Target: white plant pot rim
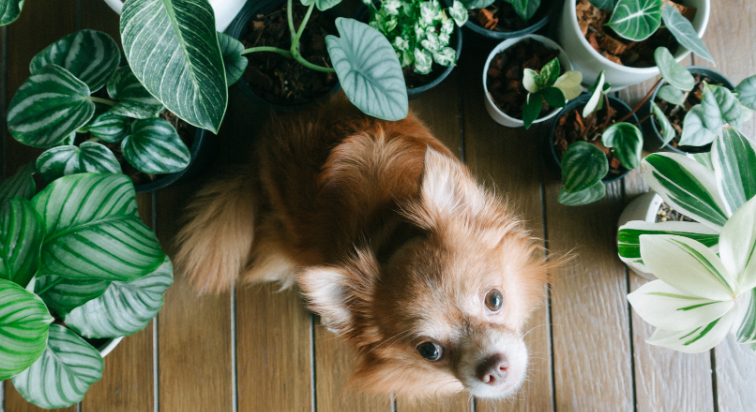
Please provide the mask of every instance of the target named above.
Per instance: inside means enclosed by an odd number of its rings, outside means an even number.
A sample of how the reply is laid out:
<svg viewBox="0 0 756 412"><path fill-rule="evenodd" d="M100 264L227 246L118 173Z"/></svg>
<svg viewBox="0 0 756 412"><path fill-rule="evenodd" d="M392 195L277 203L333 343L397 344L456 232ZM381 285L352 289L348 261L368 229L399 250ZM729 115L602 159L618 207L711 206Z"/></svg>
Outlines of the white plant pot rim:
<svg viewBox="0 0 756 412"><path fill-rule="evenodd" d="M116 337L118 338L113 338L106 344L98 349L98 350L100 354L103 358L113 351L116 346L120 343L123 338L124 337Z"/></svg>

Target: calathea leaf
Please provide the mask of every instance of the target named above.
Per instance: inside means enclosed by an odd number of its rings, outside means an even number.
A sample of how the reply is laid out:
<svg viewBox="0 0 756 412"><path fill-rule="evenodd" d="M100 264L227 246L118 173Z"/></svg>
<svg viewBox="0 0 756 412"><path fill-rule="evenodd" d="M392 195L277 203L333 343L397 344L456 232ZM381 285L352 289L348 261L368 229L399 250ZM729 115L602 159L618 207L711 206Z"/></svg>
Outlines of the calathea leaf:
<svg viewBox="0 0 756 412"><path fill-rule="evenodd" d="M525 128L528 129L531 125L538 117L542 108L543 103L543 99L539 92L535 94L529 94L525 105L523 108L523 120Z"/></svg>
<svg viewBox="0 0 756 412"><path fill-rule="evenodd" d="M699 104L692 107L684 117L683 129L679 144L682 146L704 146L710 144L716 138L716 133L708 129L704 123L705 110L703 105Z"/></svg>
<svg viewBox="0 0 756 412"><path fill-rule="evenodd" d="M715 140L712 149L712 159L719 192L724 202L727 212L730 216L756 195L756 151L745 136L732 127L725 127Z"/></svg>
<svg viewBox="0 0 756 412"><path fill-rule="evenodd" d="M675 130L662 110L658 106L655 102L651 102L654 115L658 121L661 126L661 130L659 132L661 133L663 140L663 146L669 143L674 138L676 134Z"/></svg>
<svg viewBox="0 0 756 412"><path fill-rule="evenodd" d="M318 9L318 10L323 11L327 10L339 4L342 0L300 0L304 6L309 6L314 3Z"/></svg>
<svg viewBox="0 0 756 412"><path fill-rule="evenodd" d="M577 206L589 204L602 199L606 193L605 185L601 181L586 189L572 193L567 192L564 187L560 188L560 191L558 199L559 203L568 206Z"/></svg>
<svg viewBox="0 0 756 412"><path fill-rule="evenodd" d="M43 276L36 279L35 291L43 300L50 309L61 315L64 315L93 299L97 298L102 295L111 284L109 281L96 279L94 280L77 280L62 278L52 275L48 276Z"/></svg>
<svg viewBox="0 0 756 412"><path fill-rule="evenodd" d="M614 148L613 153L624 167L631 170L637 167L641 161L641 155L643 144L643 135L639 128L630 123L624 122L614 124L605 130L602 135L602 141L604 146Z"/></svg>
<svg viewBox="0 0 756 412"><path fill-rule="evenodd" d="M113 114L135 118L149 118L157 115L164 110L163 104L147 91L135 76L129 66L119 67L107 83L108 96L118 101L115 106L108 111Z"/></svg>
<svg viewBox="0 0 756 412"><path fill-rule="evenodd" d="M622 37L634 41L641 41L646 39L652 35L661 25L662 10L663 0L619 0L607 25Z"/></svg>
<svg viewBox="0 0 756 412"><path fill-rule="evenodd" d="M695 85L695 80L688 70L677 62L672 55L669 50L663 47L659 47L655 51L654 55L655 61L661 73L663 79L672 86L685 91L690 91Z"/></svg>
<svg viewBox="0 0 756 412"><path fill-rule="evenodd" d="M122 152L126 160L137 169L147 174L160 174L177 172L186 168L190 161L191 156L189 151L174 128L168 121L157 118L135 120L131 132L121 143Z"/></svg>
<svg viewBox="0 0 756 412"><path fill-rule="evenodd" d="M662 18L666 27L679 43L690 50L697 55L711 62L714 62L713 58L705 44L701 39L693 26L689 20L680 14L680 13L675 7L668 5L664 5L662 13Z"/></svg>
<svg viewBox="0 0 756 412"><path fill-rule="evenodd" d="M91 122L88 128L90 133L96 137L108 143L115 143L119 142L130 133L131 129L132 118L125 116L109 112L106 112L96 117L92 123Z"/></svg>
<svg viewBox="0 0 756 412"><path fill-rule="evenodd" d="M681 105L684 103L685 95L681 90L673 86L669 85L664 85L658 90L657 97L674 105Z"/></svg>
<svg viewBox="0 0 756 412"><path fill-rule="evenodd" d="M37 162L37 169L47 182L51 182L59 177L77 173L122 173L121 168L119 163L114 154L105 146L99 143L93 142L83 142L79 147L71 145L60 146L47 150L38 157Z"/></svg>
<svg viewBox="0 0 756 412"><path fill-rule="evenodd" d="M7 120L10 132L16 140L27 145L44 148L56 146L77 130L88 123L95 111L95 105L90 99L90 91L88 86L65 69L53 63L38 70L23 83L10 103Z"/></svg>
<svg viewBox="0 0 756 412"><path fill-rule="evenodd" d="M15 196L30 200L36 191L36 185L33 178L33 174L36 173L36 168L35 163L31 162L19 168L19 169L14 175L0 183L0 205L1 205L11 198Z"/></svg>
<svg viewBox="0 0 756 412"><path fill-rule="evenodd" d="M248 64L248 59L241 54L244 50L244 45L238 40L221 32L217 33L221 52L224 64L226 76L227 87L229 87L237 82L242 76Z"/></svg>
<svg viewBox="0 0 756 412"><path fill-rule="evenodd" d="M25 0L0 0L0 27L11 23L19 17Z"/></svg>
<svg viewBox="0 0 756 412"><path fill-rule="evenodd" d="M564 153L562 160L562 180L566 193L575 193L593 187L605 177L609 169L608 161L603 151L594 145L586 142L577 142L570 145Z"/></svg>
<svg viewBox="0 0 756 412"><path fill-rule="evenodd" d="M120 61L120 52L117 44L110 36L102 32L87 29L70 34L52 44L36 55L30 63L30 72L35 73L43 67L49 64L55 64L66 69L78 79L86 83L92 93L102 88L119 65Z"/></svg>
<svg viewBox="0 0 756 412"><path fill-rule="evenodd" d="M740 128L741 110L741 106L739 102L728 88L721 86L704 84L703 99L702 97L703 117L704 125L711 131L716 133L726 123Z"/></svg>
<svg viewBox="0 0 756 412"><path fill-rule="evenodd" d="M752 110L756 110L756 75L744 79L735 89L734 92L738 95L738 99L742 105Z"/></svg>
<svg viewBox="0 0 756 412"><path fill-rule="evenodd" d="M27 285L36 272L38 265L39 251L45 235L44 223L29 201L25 199L15 197L0 206L0 278L12 281L23 287Z"/></svg>

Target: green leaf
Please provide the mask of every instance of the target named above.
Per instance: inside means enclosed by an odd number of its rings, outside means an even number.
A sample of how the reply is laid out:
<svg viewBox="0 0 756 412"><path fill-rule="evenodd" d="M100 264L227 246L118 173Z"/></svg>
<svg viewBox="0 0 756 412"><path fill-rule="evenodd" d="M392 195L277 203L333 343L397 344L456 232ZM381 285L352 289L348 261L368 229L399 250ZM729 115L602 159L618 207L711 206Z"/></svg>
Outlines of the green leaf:
<svg viewBox="0 0 756 412"><path fill-rule="evenodd" d="M328 51L342 87L350 101L366 114L382 119L393 121L405 118L408 112L408 101L404 77L397 56L388 40L376 29L352 19L336 18L336 26L341 37L327 36L326 43Z"/></svg>
<svg viewBox="0 0 756 412"><path fill-rule="evenodd" d="M609 165L606 156L603 151L594 145L586 142L577 142L570 145L564 153L562 160L562 180L566 193L575 193L593 187L604 178L609 170Z"/></svg>
<svg viewBox="0 0 756 412"><path fill-rule="evenodd" d="M489 6L495 2L495 0L462 0L462 2L467 9L470 10L481 9L485 8Z"/></svg>
<svg viewBox="0 0 756 412"><path fill-rule="evenodd" d="M701 103L692 107L686 114L684 118L683 128L679 144L682 146L704 146L710 144L716 138L716 133L708 129L704 123L705 110Z"/></svg>
<svg viewBox="0 0 756 412"><path fill-rule="evenodd" d="M581 83L583 78L582 73L578 71L569 71L561 75L554 84L554 87L560 89L567 100L571 100L579 96L583 90Z"/></svg>
<svg viewBox="0 0 756 412"><path fill-rule="evenodd" d="M680 13L674 6L664 5L662 13L662 18L666 27L679 43L690 50L697 55L713 63L714 61L712 56L705 44L701 39L693 26L689 20L680 14Z"/></svg>
<svg viewBox="0 0 756 412"><path fill-rule="evenodd" d="M111 282L104 280L75 280L62 278L57 276L52 275L50 276L43 276L36 279L35 291L38 293L42 292L40 296L48 307L52 310L61 315L65 315L76 308L102 295L109 286Z"/></svg>
<svg viewBox="0 0 756 412"><path fill-rule="evenodd" d="M47 343L49 326L55 319L50 315L42 300L22 287L8 280L0 279L0 333L2 337L2 345L0 345L0 380L5 380L25 370L41 356Z"/></svg>
<svg viewBox="0 0 756 412"><path fill-rule="evenodd" d="M66 36L50 45L35 56L30 63L30 72L34 74L46 65L54 64L66 69L78 79L86 83L92 93L102 88L119 65L121 57L118 45L107 33L87 29L75 32Z"/></svg>
<svg viewBox="0 0 756 412"><path fill-rule="evenodd" d="M541 0L505 0L512 5L517 15L524 20L527 21L534 15L540 6Z"/></svg>
<svg viewBox="0 0 756 412"><path fill-rule="evenodd" d="M746 107L752 110L756 110L756 75L754 75L745 79L739 83L737 87L734 89L734 93L736 93L741 104Z"/></svg>
<svg viewBox="0 0 756 412"><path fill-rule="evenodd" d="M543 98L550 107L555 108L559 108L564 107L566 103L566 99L564 94L559 88L553 87L547 87L540 93Z"/></svg>
<svg viewBox="0 0 756 412"><path fill-rule="evenodd" d="M219 32L218 35L219 44L224 63L227 87L229 87L237 82L242 76L248 64L249 60L241 54L244 50L244 45L238 40L228 35Z"/></svg>
<svg viewBox="0 0 756 412"><path fill-rule="evenodd" d="M168 121L157 118L135 120L130 135L123 139L121 147L124 158L137 169L147 174L160 174L177 172L186 168L190 161L191 156L189 151L174 128Z"/></svg>
<svg viewBox="0 0 756 412"><path fill-rule="evenodd" d="M120 29L124 51L134 74L149 92L159 100L172 112L192 125L217 133L226 110L228 97L223 61L216 33L214 12L208 1L130 0L124 4L120 21Z"/></svg>
<svg viewBox="0 0 756 412"><path fill-rule="evenodd" d="M642 133L638 127L630 123L624 122L620 122L612 125L603 132L602 137L603 146L614 148L613 153L624 167L631 170L639 166L641 160L641 156L643 145L643 137Z"/></svg>
<svg viewBox="0 0 756 412"><path fill-rule="evenodd" d="M599 74L595 84L593 86L593 91L591 96L586 104L583 109L582 116L587 117L599 108L601 101L603 100L605 77L603 69Z"/></svg>
<svg viewBox="0 0 756 412"><path fill-rule="evenodd" d="M33 174L36 173L36 167L34 161L19 168L17 172L14 175L0 183L0 205L1 205L11 198L16 196L26 199L31 199L34 195L36 191L36 185L33 178Z"/></svg>
<svg viewBox="0 0 756 412"><path fill-rule="evenodd" d="M528 92L533 93L537 93L541 88L543 82L540 78L541 76L534 70L527 68L523 69L523 86Z"/></svg>
<svg viewBox="0 0 756 412"><path fill-rule="evenodd" d="M300 0L304 6L309 6L314 3L319 11L323 11L327 10L341 3L341 0Z"/></svg>
<svg viewBox="0 0 756 412"><path fill-rule="evenodd" d="M600 181L589 188L577 192L571 193L566 192L564 187L560 188L560 191L558 199L559 203L568 206L579 206L589 204L602 199L606 193L605 185Z"/></svg>
<svg viewBox="0 0 756 412"><path fill-rule="evenodd" d="M464 25L469 19L469 15L467 11L463 2L458 0L454 0L452 6L448 10L450 16L455 22L460 27Z"/></svg>
<svg viewBox="0 0 756 412"><path fill-rule="evenodd" d="M652 35L661 25L662 10L663 0L619 0L607 25L622 37L634 41L641 41L646 39Z"/></svg>
<svg viewBox="0 0 756 412"><path fill-rule="evenodd" d="M59 66L52 64L39 69L23 83L10 103L7 120L10 131L14 138L24 144L36 147L46 148L60 144L70 135L90 121L95 111L95 104L89 99L90 93L88 86L65 69Z"/></svg>
<svg viewBox="0 0 756 412"><path fill-rule="evenodd" d="M540 94L529 94L527 101L523 109L523 120L525 128L528 129L531 125L538 117L540 113L542 108L543 100Z"/></svg>
<svg viewBox="0 0 756 412"><path fill-rule="evenodd" d="M12 281L23 287L27 285L36 272L39 262L39 254L41 245L45 235L44 223L29 201L20 197L15 197L0 206L0 278Z"/></svg>
<svg viewBox="0 0 756 412"><path fill-rule="evenodd" d="M664 47L660 47L655 50L654 56L655 61L661 73L662 78L668 83L673 86L684 91L691 91L695 85L695 79L687 69L676 61L668 49Z"/></svg>
<svg viewBox="0 0 756 412"><path fill-rule="evenodd" d="M609 11L613 11L615 7L619 0L589 0L591 4L600 9Z"/></svg>
<svg viewBox="0 0 756 412"><path fill-rule="evenodd" d="M694 160L698 163L704 166L713 172L714 168L711 157L711 152L703 152L701 153L688 153L686 156Z"/></svg>
<svg viewBox="0 0 756 412"><path fill-rule="evenodd" d="M101 296L74 310L65 317L66 324L83 336L91 338L105 338L127 336L140 331L155 317L164 304L163 296L168 287L173 283L173 269L170 260L166 257L165 262L154 272L138 280L129 283L119 282L113 282L106 292Z"/></svg>
<svg viewBox="0 0 756 412"><path fill-rule="evenodd" d="M703 122L707 129L716 133L723 126L725 122L736 127L740 127L741 109L740 103L730 90L723 86L711 85L705 84L704 88L702 101L703 113Z"/></svg>
<svg viewBox="0 0 756 412"><path fill-rule="evenodd" d="M684 103L685 95L681 90L673 86L669 85L664 85L658 90L657 97L661 99L674 105L681 105Z"/></svg>
<svg viewBox="0 0 756 412"><path fill-rule="evenodd" d="M109 80L107 86L108 95L113 99L117 100L116 105L107 111L113 114L135 118L148 118L156 116L164 110L164 105L151 94L139 81L133 73L129 66L124 66L117 69L113 76Z"/></svg>
<svg viewBox="0 0 756 412"><path fill-rule="evenodd" d="M40 407L50 409L68 407L75 404L83 399L90 386L101 379L104 363L98 351L76 334L62 325L55 324L50 325L48 345L41 357L28 369L12 379L13 385L26 400Z"/></svg>
<svg viewBox="0 0 756 412"><path fill-rule="evenodd" d="M734 128L726 127L716 138L712 147L712 160L714 167L718 190L724 202L728 215L731 215L752 198L756 195L756 151L747 138Z"/></svg>
<svg viewBox="0 0 756 412"><path fill-rule="evenodd" d="M725 270L735 278L733 289L738 293L756 288L756 196L737 209L723 227L720 239L719 255Z"/></svg>
<svg viewBox="0 0 756 412"><path fill-rule="evenodd" d="M19 17L24 4L24 0L0 0L0 27L11 23Z"/></svg>
<svg viewBox="0 0 756 412"><path fill-rule="evenodd" d="M125 116L109 112L106 112L96 117L92 123L91 122L88 128L90 133L96 137L108 143L117 143L119 142L130 133L131 129L132 118Z"/></svg>
<svg viewBox="0 0 756 412"><path fill-rule="evenodd" d="M544 88L548 86L552 86L556 81L560 75L561 67L558 58L555 58L545 64L542 69L539 77L542 82L541 88Z"/></svg>
<svg viewBox="0 0 756 412"><path fill-rule="evenodd" d="M674 138L676 134L675 130L662 110L657 106L655 102L652 102L652 109L655 117L658 121L661 126L661 130L658 132L662 135L663 141L662 146L667 145Z"/></svg>
<svg viewBox="0 0 756 412"><path fill-rule="evenodd" d="M34 197L32 204L45 221L47 233L41 254L42 262L38 276L55 275L67 278L89 280L97 279L125 281L135 280L155 270L162 262L165 256L152 231L138 219L134 186L126 175L100 174L77 174L59 178Z"/></svg>
<svg viewBox="0 0 756 412"><path fill-rule="evenodd" d="M733 330L737 343L752 343L756 342L756 289L752 289L740 297L738 302L739 308L738 314L735 321L735 327Z"/></svg>
<svg viewBox="0 0 756 412"><path fill-rule="evenodd" d="M93 142L83 142L79 147L71 145L61 146L49 149L40 155L37 160L37 169L46 181L50 182L62 176L79 173L121 173L122 171L119 163L114 154L105 146L99 143Z"/></svg>

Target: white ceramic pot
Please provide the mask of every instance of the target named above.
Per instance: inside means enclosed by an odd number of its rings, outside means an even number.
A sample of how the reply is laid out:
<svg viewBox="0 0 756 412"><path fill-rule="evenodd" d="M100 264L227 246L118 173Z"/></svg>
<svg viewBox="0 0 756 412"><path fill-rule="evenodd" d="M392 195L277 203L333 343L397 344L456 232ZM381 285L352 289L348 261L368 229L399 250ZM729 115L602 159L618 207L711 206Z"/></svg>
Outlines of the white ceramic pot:
<svg viewBox="0 0 756 412"><path fill-rule="evenodd" d="M657 67L641 68L628 67L612 62L600 54L593 48L582 34L577 20L576 7L576 0L565 0L561 18L558 25L558 38L573 62L576 69L583 73L583 84L588 86L593 85L602 69L605 73L606 81L612 85L612 89L616 91L644 81L658 75L659 71ZM682 0L682 4L698 8L692 24L698 34L702 39L707 26L710 14L710 0ZM691 52L686 48L680 46L674 56L679 63Z"/></svg>
<svg viewBox="0 0 756 412"><path fill-rule="evenodd" d="M222 32L226 29L234 18L239 12L247 0L209 0L209 1L215 12L216 26L217 31ZM104 0L113 10L120 14L123 6L122 0Z"/></svg>
<svg viewBox="0 0 756 412"><path fill-rule="evenodd" d="M107 342L101 346L97 348L100 354L103 358L111 352L120 342L123 338L124 337L117 337L119 338L115 338L111 339Z"/></svg>
<svg viewBox="0 0 756 412"><path fill-rule="evenodd" d="M491 62L493 58L504 50L521 41L529 39L543 43L547 48L560 50L558 57L561 67L566 71L573 70L571 62L566 52L555 42L543 36L531 34L515 39L508 39L498 44L490 53L486 61L483 71L484 102L488 114L498 123L506 127L515 128L524 127L523 120L512 117L508 115L499 109L494 102L487 88L487 73ZM554 108L550 113L535 120L533 123L540 123L553 117L559 112L560 108Z"/></svg>
<svg viewBox="0 0 756 412"><path fill-rule="evenodd" d="M643 221L651 223L656 222L656 217L663 200L661 196L652 191L638 197L632 201L626 206L621 215L618 222L618 228L632 221ZM640 276L650 280L656 280L656 276L629 262L626 262L631 269Z"/></svg>

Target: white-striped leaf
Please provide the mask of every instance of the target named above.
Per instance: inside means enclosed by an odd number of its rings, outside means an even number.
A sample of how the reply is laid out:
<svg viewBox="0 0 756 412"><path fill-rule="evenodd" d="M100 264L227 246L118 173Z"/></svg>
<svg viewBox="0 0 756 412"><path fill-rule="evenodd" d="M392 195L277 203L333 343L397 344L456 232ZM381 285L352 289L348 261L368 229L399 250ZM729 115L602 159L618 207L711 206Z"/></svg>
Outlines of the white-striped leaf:
<svg viewBox="0 0 756 412"><path fill-rule="evenodd" d="M96 137L108 143L117 143L119 142L130 133L132 118L116 114L107 112L97 116L89 126L89 132Z"/></svg>
<svg viewBox="0 0 756 412"><path fill-rule="evenodd" d="M36 167L34 162L21 166L14 175L0 183L0 206L12 197L20 197L26 199L31 199L34 195L36 191L36 185L33 178L33 174L36 173Z"/></svg>
<svg viewBox="0 0 756 412"><path fill-rule="evenodd" d="M733 214L723 229L720 238L720 254L723 266L737 278L738 290L743 291L756 287L756 196L746 203Z"/></svg>
<svg viewBox="0 0 756 412"><path fill-rule="evenodd" d="M25 370L37 360L43 352L47 343L49 325L55 320L49 313L42 300L15 283L4 279L0 279L0 380L5 380Z"/></svg>
<svg viewBox="0 0 756 412"><path fill-rule="evenodd" d="M679 144L682 146L694 146L698 147L710 144L716 138L716 132L708 129L704 123L704 107L700 104L693 106L693 107L685 114L683 128Z"/></svg>
<svg viewBox="0 0 756 412"><path fill-rule="evenodd" d="M661 99L670 103L674 105L682 105L684 102L685 96L684 92L677 88L673 86L669 85L663 85L659 90L657 94L657 98Z"/></svg>
<svg viewBox="0 0 756 412"><path fill-rule="evenodd" d="M207 0L130 0L124 4L121 16L120 29L124 51L134 74L150 93L163 103L170 111L194 126L207 129L217 133L225 113L228 98L224 67L215 28L214 12Z"/></svg>
<svg viewBox="0 0 756 412"><path fill-rule="evenodd" d="M683 66L679 64L669 50L664 47L658 47L655 51L654 55L655 61L661 73L662 78L671 85L681 90L686 91L692 90L695 85L695 80L690 72Z"/></svg>
<svg viewBox="0 0 756 412"><path fill-rule="evenodd" d="M742 105L752 110L756 110L756 75L754 75L745 79L739 83L737 87L733 91L738 95L738 99Z"/></svg>
<svg viewBox="0 0 756 412"><path fill-rule="evenodd" d="M139 220L134 188L128 176L112 174L78 174L61 177L53 182L31 201L45 220L47 233L41 254L42 261L38 276L55 275L67 278L89 280L97 279L127 281L137 279L152 272L162 263L165 256L152 231Z"/></svg>
<svg viewBox="0 0 756 412"><path fill-rule="evenodd" d="M350 101L364 113L378 118L392 121L401 120L407 116L409 106L405 82L400 63L389 41L377 30L368 25L352 19L336 18L336 26L341 37L330 35L326 37L326 45L333 65L343 89Z"/></svg>
<svg viewBox="0 0 756 412"><path fill-rule="evenodd" d="M725 127L715 140L712 149L712 157L719 193L724 202L728 215L732 214L750 199L756 196L756 151L744 135L732 127Z"/></svg>
<svg viewBox="0 0 756 412"><path fill-rule="evenodd" d="M681 155L664 153L648 155L642 162L642 170L644 179L654 191L660 195L666 203L681 213L717 230L721 230L728 218L723 204L719 196L714 172L693 160Z"/></svg>
<svg viewBox="0 0 756 412"><path fill-rule="evenodd" d="M90 386L101 379L104 363L98 351L72 331L61 325L54 324L50 326L48 344L43 354L31 367L12 379L13 385L26 400L37 406L48 409L68 407L82 400Z"/></svg>
<svg viewBox="0 0 756 412"><path fill-rule="evenodd" d="M577 142L570 145L564 153L562 159L562 180L566 193L575 193L593 187L605 177L609 169L608 161L603 151L594 145L586 142Z"/></svg>
<svg viewBox="0 0 756 412"><path fill-rule="evenodd" d="M137 169L147 174L160 174L177 172L182 170L188 166L191 156L189 151L174 128L168 121L157 118L137 120L133 123L131 134L122 140L121 145L124 158Z"/></svg>
<svg viewBox="0 0 756 412"><path fill-rule="evenodd" d="M244 45L238 40L228 35L219 32L218 35L219 44L223 59L225 69L227 85L229 87L237 82L242 76L248 64L249 60L241 54L244 50Z"/></svg>
<svg viewBox="0 0 756 412"><path fill-rule="evenodd" d="M605 196L606 192L605 185L600 181L593 186L578 192L569 193L561 186L558 201L560 203L567 206L576 206L585 205L601 199Z"/></svg>
<svg viewBox="0 0 756 412"><path fill-rule="evenodd" d="M65 315L76 308L81 306L93 299L100 297L107 289L110 286L111 282L103 280L76 280L63 278L52 275L50 276L43 276L36 279L35 291L43 300L49 309L61 315Z"/></svg>
<svg viewBox="0 0 756 412"><path fill-rule="evenodd" d="M112 106L102 103L95 103L95 111L92 117L88 123L77 130L76 132L71 134L68 139L60 144L66 144L73 145L76 139L76 134L84 134L89 133L89 127L95 119L104 113L106 113Z"/></svg>
<svg viewBox="0 0 756 412"><path fill-rule="evenodd" d="M641 154L643 146L643 137L642 133L638 127L630 123L624 122L620 122L612 125L603 132L602 137L603 146L607 147L614 148L613 153L624 167L628 169L633 169L639 166L641 159Z"/></svg>
<svg viewBox="0 0 756 412"><path fill-rule="evenodd" d="M705 127L716 134L725 122L736 127L741 127L741 105L737 99L730 90L723 86L711 85L705 84L703 92L703 96L701 105L703 109L703 120Z"/></svg>
<svg viewBox="0 0 756 412"><path fill-rule="evenodd" d="M37 160L37 169L47 182L51 182L56 179L63 176L79 173L121 173L122 171L119 163L112 151L102 144L95 142L83 142L79 147L71 145L61 146L49 149L40 155Z"/></svg>
<svg viewBox="0 0 756 412"><path fill-rule="evenodd" d="M41 245L45 235L44 223L29 201L20 197L15 197L0 206L0 277L14 282L23 287L27 285L36 272L39 262L39 254Z"/></svg>
<svg viewBox="0 0 756 412"><path fill-rule="evenodd" d="M687 153L686 156L691 159L702 165L708 169L714 172L714 167L712 161L711 152L705 152L701 153Z"/></svg>
<svg viewBox="0 0 756 412"><path fill-rule="evenodd" d="M134 118L148 118L156 116L164 110L164 105L151 94L139 81L133 73L129 66L124 66L117 69L107 84L108 95L117 101L116 105L109 110L110 113Z"/></svg>
<svg viewBox="0 0 756 412"><path fill-rule="evenodd" d="M701 39L690 21L686 18L674 7L669 5L664 5L662 13L662 17L665 26L680 44L690 50L697 55L713 63L714 61L712 56L705 44Z"/></svg>
<svg viewBox="0 0 756 412"><path fill-rule="evenodd" d="M25 0L0 0L0 27L11 23L19 17Z"/></svg>
<svg viewBox="0 0 756 412"><path fill-rule="evenodd" d="M756 343L756 289L753 289L739 296L738 305L738 310L732 331L738 343Z"/></svg>
<svg viewBox="0 0 756 412"><path fill-rule="evenodd" d="M724 316L705 325L682 331L671 331L658 328L646 342L653 345L664 347L686 353L696 353L705 352L711 349L722 341L726 336L733 324L736 315L736 311L731 310Z"/></svg>
<svg viewBox="0 0 756 412"><path fill-rule="evenodd" d="M90 99L90 91L87 85L62 67L52 64L39 69L23 83L11 101L7 117L9 130L15 139L24 144L43 148L52 147L62 143L67 137L88 123L95 113L95 105Z"/></svg>
<svg viewBox="0 0 756 412"><path fill-rule="evenodd" d="M663 145L668 144L674 138L676 134L675 130L662 110L658 106L655 102L651 102L654 115L658 121L661 126L660 132L663 138Z"/></svg>
<svg viewBox="0 0 756 412"><path fill-rule="evenodd" d="M173 269L170 260L166 257L164 264L154 272L140 279L127 283L114 281L103 295L70 312L65 318L66 324L81 335L90 338L111 338L131 335L144 329L151 320L157 315L164 303L163 295L167 289L173 282Z"/></svg>
<svg viewBox="0 0 756 412"><path fill-rule="evenodd" d="M30 73L35 73L48 64L54 64L66 69L77 78L88 85L90 92L94 93L105 85L120 63L120 53L117 43L106 33L87 29L70 34L50 45L35 56L30 63Z"/></svg>
<svg viewBox="0 0 756 412"><path fill-rule="evenodd" d="M613 29L620 36L633 41L641 41L646 39L652 35L661 25L662 10L663 0L620 0L617 4L607 25Z"/></svg>

